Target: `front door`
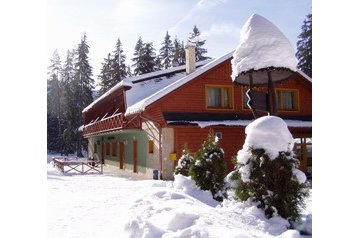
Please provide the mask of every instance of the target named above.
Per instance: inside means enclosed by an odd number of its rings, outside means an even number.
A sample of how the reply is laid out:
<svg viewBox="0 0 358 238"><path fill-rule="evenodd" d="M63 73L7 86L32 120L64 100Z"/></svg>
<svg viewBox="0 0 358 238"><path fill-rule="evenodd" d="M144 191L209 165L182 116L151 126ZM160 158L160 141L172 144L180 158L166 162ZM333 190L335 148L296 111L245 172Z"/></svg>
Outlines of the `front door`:
<svg viewBox="0 0 358 238"><path fill-rule="evenodd" d="M137 140L133 140L133 172L135 173L139 172L137 170Z"/></svg>
<svg viewBox="0 0 358 238"><path fill-rule="evenodd" d="M124 169L124 147L125 149L124 144L124 143L125 142L121 141L119 143L119 165L120 169Z"/></svg>

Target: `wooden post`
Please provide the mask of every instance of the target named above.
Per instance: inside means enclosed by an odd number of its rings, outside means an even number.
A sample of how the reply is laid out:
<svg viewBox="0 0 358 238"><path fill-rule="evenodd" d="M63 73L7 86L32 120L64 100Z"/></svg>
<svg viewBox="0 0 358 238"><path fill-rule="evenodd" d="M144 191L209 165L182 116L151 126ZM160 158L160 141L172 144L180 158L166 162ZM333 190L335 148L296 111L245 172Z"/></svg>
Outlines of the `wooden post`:
<svg viewBox="0 0 358 238"><path fill-rule="evenodd" d="M276 94L274 84L272 81L271 73L272 72L268 71L268 97L269 111L270 115L277 115L276 97Z"/></svg>

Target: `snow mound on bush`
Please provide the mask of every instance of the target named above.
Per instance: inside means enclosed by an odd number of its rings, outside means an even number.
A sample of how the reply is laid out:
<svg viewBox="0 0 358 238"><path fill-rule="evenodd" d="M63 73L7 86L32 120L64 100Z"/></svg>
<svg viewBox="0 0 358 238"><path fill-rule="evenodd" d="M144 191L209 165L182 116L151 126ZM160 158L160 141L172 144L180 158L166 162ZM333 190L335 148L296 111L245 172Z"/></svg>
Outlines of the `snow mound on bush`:
<svg viewBox="0 0 358 238"><path fill-rule="evenodd" d="M284 151L284 152L292 150L294 145L294 140L288 128L286 123L281 118L274 116L265 116L255 120L251 123L245 128L246 137L243 149L238 152L238 160L241 164L245 164L247 162L249 155L247 152L249 148L257 149L262 148L264 149L271 160L277 158L280 152Z"/></svg>

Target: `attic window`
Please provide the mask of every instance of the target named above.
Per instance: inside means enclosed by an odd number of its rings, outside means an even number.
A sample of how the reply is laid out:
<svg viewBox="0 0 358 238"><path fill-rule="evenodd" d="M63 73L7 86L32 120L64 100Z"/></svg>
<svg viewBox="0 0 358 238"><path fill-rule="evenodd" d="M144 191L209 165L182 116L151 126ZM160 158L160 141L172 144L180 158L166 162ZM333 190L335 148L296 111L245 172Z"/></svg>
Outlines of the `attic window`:
<svg viewBox="0 0 358 238"><path fill-rule="evenodd" d="M206 108L209 109L233 109L233 88L230 86L225 86L207 85L206 88Z"/></svg>
<svg viewBox="0 0 358 238"><path fill-rule="evenodd" d="M298 90L290 89L276 89L276 98L277 106L278 110L283 111L298 111Z"/></svg>

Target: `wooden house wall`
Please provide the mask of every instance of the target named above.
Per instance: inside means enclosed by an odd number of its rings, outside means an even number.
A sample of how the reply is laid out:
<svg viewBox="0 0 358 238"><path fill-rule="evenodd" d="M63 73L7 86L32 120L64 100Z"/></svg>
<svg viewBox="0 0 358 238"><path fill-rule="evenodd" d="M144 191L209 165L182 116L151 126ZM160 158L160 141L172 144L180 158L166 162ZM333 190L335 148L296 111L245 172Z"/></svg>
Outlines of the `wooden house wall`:
<svg viewBox="0 0 358 238"><path fill-rule="evenodd" d="M197 78L179 88L150 105L146 109L145 114L149 117L159 122L164 126L166 125L162 112L179 112L183 113L188 112L223 113L234 113L251 114L251 111L243 108L243 99L242 95L244 90L243 86L233 84L230 76L231 74L231 64L230 59L221 64ZM299 92L299 111L286 112L278 112L278 116L285 115L305 115L310 116L312 113L312 86L301 76L297 74L294 78L280 83L276 83L276 88L280 88L297 89ZM206 104L205 85L214 85L233 86L233 109L206 109Z"/></svg>
<svg viewBox="0 0 358 238"><path fill-rule="evenodd" d="M116 90L116 91L109 95L104 99L96 103L96 105L83 114L84 118L84 121L85 125L89 123L90 123L91 120L95 120L98 117L102 118L108 112L107 117L111 115L118 109L117 113L121 112L123 113L125 112L124 95L124 89L120 88Z"/></svg>
<svg viewBox="0 0 358 238"><path fill-rule="evenodd" d="M231 76L231 62L228 60L202 75L148 106L143 114L150 119L160 123L164 127L171 127L175 128L174 132L175 142L175 150L180 158L184 144L187 144L189 149L194 153L201 147L202 142L207 138L210 128L201 128L197 126L168 126L165 121L162 112L179 112L183 113L187 112L218 113L232 113L251 114L251 111L243 108L243 96L244 87L232 83ZM298 89L299 93L299 111L285 112L278 112L278 116L287 115L298 115L311 116L312 112L312 88L311 84L300 75L296 74L292 79L276 84L276 88ZM220 142L220 146L224 149L228 168L230 170L234 169L231 160L232 156L236 155L238 150L242 148L245 140L245 136L244 127L211 127L215 132L219 131L223 133L223 138ZM209 84L214 85L233 86L233 109L219 109L221 110L206 109L206 104L205 85ZM265 90L263 87L258 90Z"/></svg>

